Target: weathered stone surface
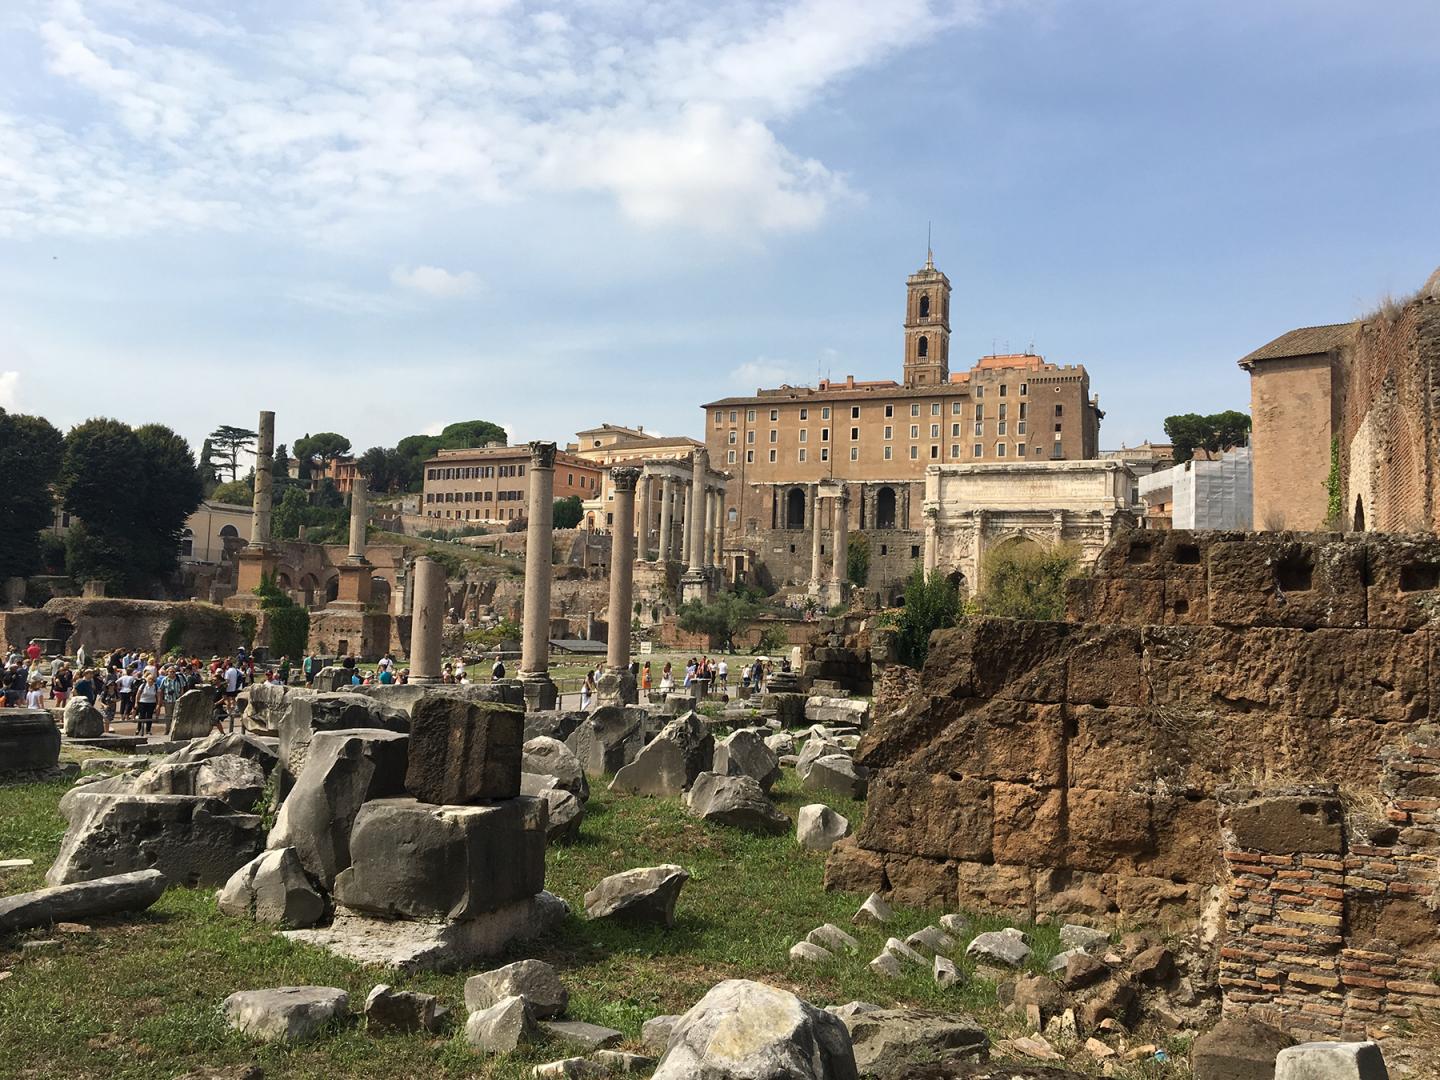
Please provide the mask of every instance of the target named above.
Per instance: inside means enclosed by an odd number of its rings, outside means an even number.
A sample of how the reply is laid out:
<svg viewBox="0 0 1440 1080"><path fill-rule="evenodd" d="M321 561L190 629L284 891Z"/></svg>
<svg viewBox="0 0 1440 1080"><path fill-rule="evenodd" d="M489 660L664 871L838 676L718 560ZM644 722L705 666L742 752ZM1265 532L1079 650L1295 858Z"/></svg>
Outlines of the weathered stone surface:
<svg viewBox="0 0 1440 1080"><path fill-rule="evenodd" d="M490 1007L512 996L520 996L525 1000L531 1016L536 1019L547 1019L563 1015L569 1003L569 994L552 965L531 958L475 975L465 981L464 998L467 1010L472 1012Z"/></svg>
<svg viewBox="0 0 1440 1080"><path fill-rule="evenodd" d="M201 797L154 795L74 793L68 814L70 824L56 859L45 877L50 884L60 885L153 868L161 871L172 885L219 885L258 852L263 838L259 816L235 813L218 800Z"/></svg>
<svg viewBox="0 0 1440 1080"><path fill-rule="evenodd" d="M689 875L680 865L667 864L653 867L632 869L607 877L586 893L584 899L586 913L589 918L608 918L673 926L675 905Z"/></svg>
<svg viewBox="0 0 1440 1080"><path fill-rule="evenodd" d="M833 959L832 953L822 946L808 941L801 941L791 946L788 955L791 962L803 962L814 963L825 962Z"/></svg>
<svg viewBox="0 0 1440 1080"><path fill-rule="evenodd" d="M1195 1080L1274 1080L1276 1055L1296 1041L1278 1029L1245 1017L1232 1015L1221 1019L1216 1026L1195 1040L1191 1049L1191 1064Z"/></svg>
<svg viewBox="0 0 1440 1080"><path fill-rule="evenodd" d="M1067 990L1078 990L1094 984L1109 975L1109 968L1102 961L1078 950L1067 957L1063 969L1061 984Z"/></svg>
<svg viewBox="0 0 1440 1080"><path fill-rule="evenodd" d="M1104 931L1078 924L1068 923L1062 926L1059 936L1061 944L1067 948L1088 951L1101 948L1109 943L1109 934Z"/></svg>
<svg viewBox="0 0 1440 1080"><path fill-rule="evenodd" d="M856 838L862 847L873 851L893 851L929 857L981 861L990 859L993 824L990 783L979 780L953 780L947 775L934 775L912 769L886 769L869 784L867 811Z"/></svg>
<svg viewBox="0 0 1440 1080"><path fill-rule="evenodd" d="M534 1035L536 1030L525 999L519 996L510 996L470 1013L465 1026L465 1037L467 1044L477 1051L490 1054L504 1054L514 1052L522 1042Z"/></svg>
<svg viewBox="0 0 1440 1080"><path fill-rule="evenodd" d="M802 789L808 792L836 794L848 798L859 799L865 796L869 772L861 766L857 766L848 752L821 756L810 763L801 783Z"/></svg>
<svg viewBox="0 0 1440 1080"><path fill-rule="evenodd" d="M862 1075L885 1075L912 1063L918 1058L924 1060L967 1058L981 1060L988 1054L989 1041L984 1029L975 1020L963 1015L944 1016L913 1009L885 1009L859 1013L846 1021L852 1041L856 1066Z"/></svg>
<svg viewBox="0 0 1440 1080"><path fill-rule="evenodd" d="M847 818L823 804L812 804L801 807L797 815L797 841L801 846L811 850L828 851L849 833L850 824Z"/></svg>
<svg viewBox="0 0 1440 1080"><path fill-rule="evenodd" d="M519 795L524 723L523 711L507 705L469 702L440 695L427 696L416 704L411 721L410 759L405 788L420 801L438 805L460 805L511 798Z"/></svg>
<svg viewBox="0 0 1440 1080"><path fill-rule="evenodd" d="M218 799L232 809L249 813L260 801L266 781L265 771L257 761L233 754L225 754L192 761L180 762L161 761L134 779L129 788L132 793L201 796Z"/></svg>
<svg viewBox="0 0 1440 1080"><path fill-rule="evenodd" d="M607 1067L612 1073L627 1074L636 1074L652 1070L656 1063L654 1058L621 1051L603 1049L595 1052L593 1056L595 1064Z"/></svg>
<svg viewBox="0 0 1440 1080"><path fill-rule="evenodd" d="M316 735L323 732L375 729L404 734L410 731L410 719L404 712L382 704L366 695L350 692L321 693L301 688L288 688L283 698L283 706L278 707L279 752L286 786L302 777Z"/></svg>
<svg viewBox="0 0 1440 1080"><path fill-rule="evenodd" d="M99 738L104 732L104 715L84 698L76 697L67 702L64 709L62 725L65 738Z"/></svg>
<svg viewBox="0 0 1440 1080"><path fill-rule="evenodd" d="M833 951L843 951L853 954L858 954L860 947L860 941L833 924L827 923L810 931L805 940Z"/></svg>
<svg viewBox="0 0 1440 1080"><path fill-rule="evenodd" d="M235 992L225 999L220 1011L230 1028L264 1041L302 1042L315 1037L327 1023L347 1016L349 1003L348 995L338 988L305 986Z"/></svg>
<svg viewBox="0 0 1440 1080"><path fill-rule="evenodd" d="M374 1032L439 1032L444 1010L438 1006L438 1000L434 995L407 991L398 991L386 984L377 984L367 996L364 1008L367 1030Z"/></svg>
<svg viewBox="0 0 1440 1080"><path fill-rule="evenodd" d="M957 947L957 942L939 927L932 925L914 933L905 939L907 945L927 955L950 954Z"/></svg>
<svg viewBox="0 0 1440 1080"><path fill-rule="evenodd" d="M8 933L101 915L146 909L162 895L167 884L165 876L160 870L148 869L0 897L0 933Z"/></svg>
<svg viewBox="0 0 1440 1080"><path fill-rule="evenodd" d="M191 739L204 738L214 730L214 713L215 691L212 686L200 686L186 691L180 695L173 708L170 733L171 737L177 739ZM252 694L261 688L253 687Z"/></svg>
<svg viewBox="0 0 1440 1080"><path fill-rule="evenodd" d="M859 1080L850 1035L841 1019L812 1006L784 990L745 980L728 980L716 985L675 1024L665 1053L652 1080L695 1080L700 1077L754 1080Z"/></svg>
<svg viewBox="0 0 1440 1080"><path fill-rule="evenodd" d="M298 855L292 847L267 850L235 872L217 895L217 906L222 913L263 923L299 928L313 926L324 915L325 901L308 879Z"/></svg>
<svg viewBox="0 0 1440 1080"><path fill-rule="evenodd" d="M823 734L810 734L799 753L795 768L797 776L803 781L815 761L822 757L837 754L848 755L848 752L843 745Z"/></svg>
<svg viewBox="0 0 1440 1080"><path fill-rule="evenodd" d="M269 740L241 731L227 733L216 733L195 741L162 759L166 763L186 763L224 756L238 756L258 763L268 776L279 762L278 745L274 740Z"/></svg>
<svg viewBox="0 0 1440 1080"><path fill-rule="evenodd" d="M791 820L764 793L757 782L747 776L720 776L714 773L700 773L686 798L687 809L693 815L706 821L751 830L773 833L788 832Z"/></svg>
<svg viewBox="0 0 1440 1080"><path fill-rule="evenodd" d="M667 1048L674 1027L682 1017L673 1013L650 1018L642 1024L641 1039L646 1048L656 1055L662 1055Z"/></svg>
<svg viewBox="0 0 1440 1080"><path fill-rule="evenodd" d="M317 732L309 746L308 761L294 788L282 804L268 841L269 848L293 847L306 870L326 889L332 889L337 875L351 864L351 838L357 815L367 801L398 795L405 789L408 736L391 731L369 728L365 729Z"/></svg>
<svg viewBox="0 0 1440 1080"><path fill-rule="evenodd" d="M624 1038L623 1033L614 1029L581 1021L551 1020L541 1022L540 1028L551 1040L565 1044L569 1044L586 1052L590 1052L618 1045Z"/></svg>
<svg viewBox="0 0 1440 1080"><path fill-rule="evenodd" d="M753 729L742 728L716 743L714 753L713 771L722 775L745 775L755 779L767 794L775 782L780 779L781 773L777 755L760 733Z"/></svg>
<svg viewBox="0 0 1440 1080"><path fill-rule="evenodd" d="M979 962L1019 968L1029 958L1031 950L1025 942L1023 933L1012 927L1005 930L982 933L976 936L967 947L966 954Z"/></svg>
<svg viewBox="0 0 1440 1080"><path fill-rule="evenodd" d="M623 766L617 771L609 789L615 791L659 797L680 795L693 784L697 776L710 767L714 752L714 741L704 721L692 711L668 723L655 738L641 749L630 763Z"/></svg>
<svg viewBox="0 0 1440 1080"><path fill-rule="evenodd" d="M895 956L904 963L910 964L916 967L929 967L929 961L914 948L897 938L892 937L886 940L885 951Z"/></svg>
<svg viewBox="0 0 1440 1080"><path fill-rule="evenodd" d="M584 817L585 805L574 794L555 785L554 777L536 777L541 783L527 783L525 778L536 774L522 774L522 794L541 798L547 803L547 842L551 844L573 842L579 839L581 826Z"/></svg>
<svg viewBox="0 0 1440 1080"><path fill-rule="evenodd" d="M855 925L876 924L888 923L893 916L893 907L877 892L872 892L863 903L852 920Z"/></svg>
<svg viewBox="0 0 1440 1080"><path fill-rule="evenodd" d="M868 964L869 969L876 974L886 978L899 978L904 972L904 967L900 957L888 950L884 950Z"/></svg>
<svg viewBox="0 0 1440 1080"><path fill-rule="evenodd" d="M589 799L589 784L579 760L571 750L559 739L545 736L526 739L523 745L522 771L527 774L535 774L553 777L558 787L573 794L581 801Z"/></svg>
<svg viewBox="0 0 1440 1080"><path fill-rule="evenodd" d="M1228 808L1228 824L1237 847L1272 854L1308 853L1313 854L1336 854L1344 851L1343 814L1339 798L1322 791L1314 794L1291 795L1257 798Z"/></svg>
<svg viewBox="0 0 1440 1080"><path fill-rule="evenodd" d="M584 722L589 719L589 713L578 711L543 711L527 710L525 720L525 737L527 741L541 736L554 738L565 743L571 734Z"/></svg>
<svg viewBox="0 0 1440 1080"><path fill-rule="evenodd" d="M636 758L643 744L643 710L618 706L605 706L596 709L576 726L564 741L580 762L587 776L594 778L614 774Z"/></svg>
<svg viewBox="0 0 1440 1080"><path fill-rule="evenodd" d="M1275 1080L1388 1080L1388 1072L1379 1046L1372 1041L1362 1042L1310 1042L1288 1047L1279 1051L1275 1063Z"/></svg>
<svg viewBox="0 0 1440 1080"><path fill-rule="evenodd" d="M494 911L456 921L411 921L377 918L338 910L334 922L328 927L283 932L289 938L324 948L336 955L361 964L384 966L407 972L447 971L474 966L479 961L502 954L517 944L552 932L565 918L570 910L566 902L548 892L543 892Z"/></svg>
<svg viewBox="0 0 1440 1080"><path fill-rule="evenodd" d="M777 755L777 764L779 757L793 755L798 757L795 739L791 733L781 731L765 736L763 740L766 746Z"/></svg>
<svg viewBox="0 0 1440 1080"><path fill-rule="evenodd" d="M570 1057L535 1066L532 1071L532 1076L539 1080L600 1080L611 1075L611 1068L596 1061L591 1061L583 1057Z"/></svg>
<svg viewBox="0 0 1440 1080"><path fill-rule="evenodd" d="M942 955L936 954L932 964L932 975L936 984L943 988L951 987L959 984L962 980L961 974L955 963Z"/></svg>
<svg viewBox="0 0 1440 1080"><path fill-rule="evenodd" d="M43 709L8 708L0 710L0 775L49 772L58 765L61 740L61 734L49 712Z"/></svg>
<svg viewBox="0 0 1440 1080"><path fill-rule="evenodd" d="M543 890L546 819L545 801L522 796L483 806L436 806L407 798L381 799L365 803L356 815L348 846L350 865L334 880L336 902L354 911L392 918L463 920L531 897Z"/></svg>

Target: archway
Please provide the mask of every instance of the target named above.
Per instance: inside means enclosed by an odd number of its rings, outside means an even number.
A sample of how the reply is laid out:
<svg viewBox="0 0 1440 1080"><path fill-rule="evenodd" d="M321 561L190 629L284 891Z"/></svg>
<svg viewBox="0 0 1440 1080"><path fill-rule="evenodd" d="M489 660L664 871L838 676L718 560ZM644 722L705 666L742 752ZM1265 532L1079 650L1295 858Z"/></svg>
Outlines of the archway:
<svg viewBox="0 0 1440 1080"><path fill-rule="evenodd" d="M74 633L74 626L68 618L61 618L56 620L52 628L51 637L59 642L57 650L61 655L65 655L67 642Z"/></svg>
<svg viewBox="0 0 1440 1080"><path fill-rule="evenodd" d="M896 527L896 515L897 501L896 494L893 488L887 486L880 489L877 493L875 503L875 527L879 529L892 529Z"/></svg>
<svg viewBox="0 0 1440 1080"><path fill-rule="evenodd" d="M316 607L316 593L319 587L319 583L315 575L306 573L299 581L299 588L303 595L304 605L308 608Z"/></svg>
<svg viewBox="0 0 1440 1080"><path fill-rule="evenodd" d="M328 578L325 583L324 590L326 604L332 603L336 601L338 597L339 577L337 573L336 575Z"/></svg>
<svg viewBox="0 0 1440 1080"><path fill-rule="evenodd" d="M1357 495L1355 506L1353 525L1353 530L1359 532L1366 530L1363 501L1361 497Z"/></svg>
<svg viewBox="0 0 1440 1080"><path fill-rule="evenodd" d="M797 487L791 489L786 496L786 529L803 529L805 525L805 493L803 489Z"/></svg>

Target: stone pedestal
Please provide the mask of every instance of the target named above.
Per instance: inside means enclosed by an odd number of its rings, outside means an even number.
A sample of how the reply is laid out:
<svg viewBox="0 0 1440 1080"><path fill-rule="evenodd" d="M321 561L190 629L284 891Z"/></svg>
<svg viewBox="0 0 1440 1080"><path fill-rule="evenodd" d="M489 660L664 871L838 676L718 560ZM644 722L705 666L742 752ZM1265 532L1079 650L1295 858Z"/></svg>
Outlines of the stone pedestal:
<svg viewBox="0 0 1440 1080"><path fill-rule="evenodd" d="M526 712L545 711L554 711L558 706L559 695L558 688L546 670L541 672L520 672L518 680L524 693Z"/></svg>
<svg viewBox="0 0 1440 1080"><path fill-rule="evenodd" d="M638 686L635 677L628 669L608 670L602 673L597 682L597 706L628 705L638 704Z"/></svg>
<svg viewBox="0 0 1440 1080"><path fill-rule="evenodd" d="M680 580L682 604L693 599L707 604L712 598L714 586L714 575L709 569L698 569L692 567L683 573Z"/></svg>
<svg viewBox="0 0 1440 1080"><path fill-rule="evenodd" d="M441 655L445 602L445 571L441 565L428 557L420 557L414 563L414 613L412 619L409 659L410 682L422 684L437 682L441 675Z"/></svg>
<svg viewBox="0 0 1440 1080"><path fill-rule="evenodd" d="M16 708L0 710L0 777L17 774L44 773L57 768L61 741L61 733L48 710Z"/></svg>

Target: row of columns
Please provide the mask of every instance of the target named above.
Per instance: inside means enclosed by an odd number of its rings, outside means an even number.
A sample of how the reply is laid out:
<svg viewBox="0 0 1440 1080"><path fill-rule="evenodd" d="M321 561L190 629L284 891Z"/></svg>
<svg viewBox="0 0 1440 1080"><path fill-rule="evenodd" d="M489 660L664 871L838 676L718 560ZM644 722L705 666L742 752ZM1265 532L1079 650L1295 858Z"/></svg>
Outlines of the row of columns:
<svg viewBox="0 0 1440 1080"><path fill-rule="evenodd" d="M668 472L659 476L640 474L637 485L638 516L634 508L626 512L618 504L614 510L615 533L623 532L619 522L633 519L639 542L636 558L645 562L680 562L689 569L701 570L722 565L724 526L724 488L708 478L707 457L697 452L691 478L680 478ZM655 502L659 504L657 530Z"/></svg>
<svg viewBox="0 0 1440 1080"><path fill-rule="evenodd" d="M827 492L817 488L812 498L812 551L810 580L813 587L824 585L821 545L820 510L822 500L830 502L832 519L832 561L829 578L830 585L843 587L848 575L848 494L843 487L836 492Z"/></svg>

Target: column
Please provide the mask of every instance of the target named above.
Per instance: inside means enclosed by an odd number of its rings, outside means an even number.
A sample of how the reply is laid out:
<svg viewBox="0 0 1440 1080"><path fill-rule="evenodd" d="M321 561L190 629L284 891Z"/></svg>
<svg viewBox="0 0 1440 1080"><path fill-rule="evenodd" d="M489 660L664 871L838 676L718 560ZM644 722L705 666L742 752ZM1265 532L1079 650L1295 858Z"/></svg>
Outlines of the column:
<svg viewBox="0 0 1440 1080"><path fill-rule="evenodd" d="M821 568L821 497L818 491L818 485L812 485L811 506L812 547L810 580L811 584L818 587L822 583Z"/></svg>
<svg viewBox="0 0 1440 1080"><path fill-rule="evenodd" d="M690 540L688 566L691 571L703 572L706 560L705 512L706 481L708 470L708 452L703 448L697 448L693 454L693 474L691 482L691 514L693 519L687 532Z"/></svg>
<svg viewBox="0 0 1440 1080"><path fill-rule="evenodd" d="M275 415L273 411L260 411L259 420L252 505L253 509L252 530L250 541L252 547L262 549L269 545L271 538L271 528L274 439L274 425Z"/></svg>
<svg viewBox="0 0 1440 1080"><path fill-rule="evenodd" d="M674 479L667 474L662 477L659 534L657 540L657 560L663 563L671 559L671 545Z"/></svg>
<svg viewBox="0 0 1440 1080"><path fill-rule="evenodd" d="M716 489L715 495L716 509L716 524L714 540L713 562L715 566L724 569L724 543L726 523L725 516L726 512L725 497L725 489Z"/></svg>
<svg viewBox="0 0 1440 1080"><path fill-rule="evenodd" d="M692 565L693 536L694 510L693 481L683 480L681 484L681 499L679 509L679 515L681 532L680 557L681 563L688 568Z"/></svg>
<svg viewBox="0 0 1440 1080"><path fill-rule="evenodd" d="M935 571L938 565L938 510L932 506L927 506L922 511L925 523L924 534L924 558L923 569L927 576Z"/></svg>
<svg viewBox="0 0 1440 1080"><path fill-rule="evenodd" d="M416 559L413 568L414 594L409 655L410 681L419 684L433 683L439 680L441 673L441 653L446 593L446 580L444 568L432 558L422 556Z"/></svg>
<svg viewBox="0 0 1440 1080"><path fill-rule="evenodd" d="M528 520L520 676L527 684L526 693L528 706L533 694L538 695L534 710L554 708L554 685L548 675L548 637L550 624L553 544L553 487L556 446L554 442L531 441L529 445L531 458L529 466Z"/></svg>
<svg viewBox="0 0 1440 1080"><path fill-rule="evenodd" d="M634 537L630 530L621 528L612 534L608 623L607 666L611 672L627 672L630 659L630 632L633 598ZM634 520L635 490L639 470L633 468L611 469L611 477L614 484L615 513L617 521Z"/></svg>
<svg viewBox="0 0 1440 1080"><path fill-rule="evenodd" d="M651 510L653 479L643 471L639 483L639 511L636 529L637 539L637 558L642 561L649 561L650 546Z"/></svg>
<svg viewBox="0 0 1440 1080"><path fill-rule="evenodd" d="M832 582L843 587L847 574L848 538L847 534L848 526L847 509L848 495L843 489L833 500L834 520Z"/></svg>
<svg viewBox="0 0 1440 1080"><path fill-rule="evenodd" d="M356 475L351 494L349 548L348 557L351 562L365 562L368 497L367 479L361 475Z"/></svg>

